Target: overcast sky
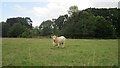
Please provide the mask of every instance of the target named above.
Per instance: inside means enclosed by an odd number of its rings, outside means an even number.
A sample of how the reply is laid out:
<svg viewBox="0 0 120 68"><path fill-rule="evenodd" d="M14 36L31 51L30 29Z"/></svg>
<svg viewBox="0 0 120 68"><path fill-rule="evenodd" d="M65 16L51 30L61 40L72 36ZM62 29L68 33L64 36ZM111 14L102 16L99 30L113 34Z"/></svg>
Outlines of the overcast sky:
<svg viewBox="0 0 120 68"><path fill-rule="evenodd" d="M31 18L33 22L33 26L39 26L42 22L43 21L50 19L50 20L54 18L58 18L61 15L67 14L67 10L68 10L70 6L75 5L77 5L79 9L80 10L81 10L92 7L93 9L93 7L96 8L113 8L118 7L118 4L119 0L18 0L20 1L16 0L1 0L0 5L0 23L1 21L5 21L8 19L6 18L17 17L29 17Z"/></svg>

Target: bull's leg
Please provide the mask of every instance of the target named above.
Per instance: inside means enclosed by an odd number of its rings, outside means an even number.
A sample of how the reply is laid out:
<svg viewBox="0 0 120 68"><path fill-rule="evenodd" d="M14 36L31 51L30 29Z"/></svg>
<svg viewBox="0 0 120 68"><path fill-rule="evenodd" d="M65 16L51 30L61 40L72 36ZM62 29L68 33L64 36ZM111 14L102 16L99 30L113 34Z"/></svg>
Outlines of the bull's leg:
<svg viewBox="0 0 120 68"><path fill-rule="evenodd" d="M60 45L58 42L58 49Z"/></svg>
<svg viewBox="0 0 120 68"><path fill-rule="evenodd" d="M55 43L53 43L53 47L54 47L58 44Z"/></svg>
<svg viewBox="0 0 120 68"><path fill-rule="evenodd" d="M55 43L53 43L53 48L55 45Z"/></svg>
<svg viewBox="0 0 120 68"><path fill-rule="evenodd" d="M62 48L64 48L64 43L62 43Z"/></svg>

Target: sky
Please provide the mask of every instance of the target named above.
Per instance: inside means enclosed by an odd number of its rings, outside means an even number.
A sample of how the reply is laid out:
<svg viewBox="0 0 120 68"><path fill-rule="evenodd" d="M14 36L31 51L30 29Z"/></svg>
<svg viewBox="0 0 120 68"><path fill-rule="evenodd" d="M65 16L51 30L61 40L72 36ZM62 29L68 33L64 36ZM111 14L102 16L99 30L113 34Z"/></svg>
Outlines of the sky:
<svg viewBox="0 0 120 68"><path fill-rule="evenodd" d="M0 23L1 21L5 21L8 19L6 18L21 17L30 17L33 22L33 24L32 22L33 26L38 26L44 21L49 20L56 19L61 15L67 14L67 10L68 11L70 6L77 5L79 9L79 10L83 10L87 8L91 8L89 7L94 8L114 8L118 7L118 4L119 0L1 0L0 3Z"/></svg>

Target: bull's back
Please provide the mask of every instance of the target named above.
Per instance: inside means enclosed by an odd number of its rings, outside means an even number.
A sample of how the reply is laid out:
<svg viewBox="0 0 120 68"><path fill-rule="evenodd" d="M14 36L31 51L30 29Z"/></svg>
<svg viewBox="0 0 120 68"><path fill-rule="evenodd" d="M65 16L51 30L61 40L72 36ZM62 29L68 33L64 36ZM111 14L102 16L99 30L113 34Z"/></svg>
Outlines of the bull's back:
<svg viewBox="0 0 120 68"><path fill-rule="evenodd" d="M65 37L63 36L62 36L58 38L58 42L62 43L63 42L65 41Z"/></svg>
<svg viewBox="0 0 120 68"><path fill-rule="evenodd" d="M64 40L67 39L63 36L60 37Z"/></svg>

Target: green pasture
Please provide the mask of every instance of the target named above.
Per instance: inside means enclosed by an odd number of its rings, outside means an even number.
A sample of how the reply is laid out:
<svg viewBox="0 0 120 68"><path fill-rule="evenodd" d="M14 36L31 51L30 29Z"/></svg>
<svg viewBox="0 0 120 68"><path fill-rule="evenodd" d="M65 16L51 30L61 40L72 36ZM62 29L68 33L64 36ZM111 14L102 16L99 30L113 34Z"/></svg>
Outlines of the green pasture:
<svg viewBox="0 0 120 68"><path fill-rule="evenodd" d="M62 48L52 47L52 43L51 39L47 39L33 38L3 38L2 41L2 66L117 66L118 64L118 40L116 39L81 39L66 39L66 41L65 48Z"/></svg>

